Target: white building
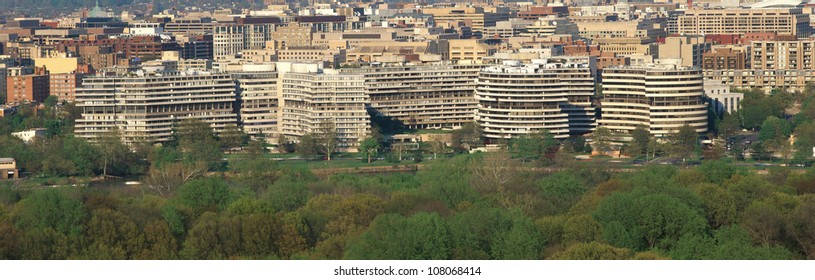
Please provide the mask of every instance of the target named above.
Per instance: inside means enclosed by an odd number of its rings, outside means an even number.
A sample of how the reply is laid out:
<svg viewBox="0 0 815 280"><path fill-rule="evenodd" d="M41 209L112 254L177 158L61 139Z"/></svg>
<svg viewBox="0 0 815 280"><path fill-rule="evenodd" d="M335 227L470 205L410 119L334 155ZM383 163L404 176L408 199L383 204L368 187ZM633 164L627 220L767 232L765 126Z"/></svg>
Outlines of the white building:
<svg viewBox="0 0 815 280"><path fill-rule="evenodd" d="M704 84L705 95L710 99L710 107L718 114L728 113L731 114L738 111L740 102L744 99L744 93L731 93L730 88L716 81L706 80Z"/></svg>
<svg viewBox="0 0 815 280"><path fill-rule="evenodd" d="M702 98L704 93L702 73L698 68L684 68L673 65L657 65L642 67L607 67L602 70L602 88L601 117L598 122L598 126L608 127L613 133L620 135L628 135L639 125L643 125L655 136L660 137L675 133L682 126L689 125L700 133L707 132L707 105ZM619 140L626 141L630 139L626 136L622 136Z"/></svg>
<svg viewBox="0 0 815 280"><path fill-rule="evenodd" d="M216 132L222 130L225 126L237 124L237 116L233 107L236 101L234 82L229 74L213 74L205 72L161 72L151 74L141 73L123 76L100 76L84 78L82 88L77 88L76 97L77 106L82 109L82 117L76 121L75 135L91 140L112 129L118 129L122 134L126 143L145 141L150 142L162 142L171 140L174 125L185 119L198 119L208 123Z"/></svg>
<svg viewBox="0 0 815 280"><path fill-rule="evenodd" d="M321 70L317 64L283 63L277 63L278 73L283 81L278 85L281 90L282 114L278 129L288 140L299 141L300 137L308 133L317 133L322 125L329 123L336 128L339 152L354 152L358 151L359 142L370 134L370 119L366 109L366 104L370 103L366 90L364 75L341 74L331 69Z"/></svg>
<svg viewBox="0 0 815 280"><path fill-rule="evenodd" d="M594 108L591 100L595 92L594 86L596 66L596 61L589 57L588 62L582 62L586 57L556 58L545 60L534 60L532 64L522 64L516 61L505 61L503 65L483 68L478 78L475 94L478 104L476 112L476 120L483 130L485 137L494 139L509 138L523 134L533 133L544 130L554 134L555 138L560 138L587 133L595 127Z"/></svg>
<svg viewBox="0 0 815 280"><path fill-rule="evenodd" d="M36 138L45 136L47 130L44 128L33 128L35 129L30 129L18 132L11 133L11 135L20 139L27 143L29 143L35 139Z"/></svg>

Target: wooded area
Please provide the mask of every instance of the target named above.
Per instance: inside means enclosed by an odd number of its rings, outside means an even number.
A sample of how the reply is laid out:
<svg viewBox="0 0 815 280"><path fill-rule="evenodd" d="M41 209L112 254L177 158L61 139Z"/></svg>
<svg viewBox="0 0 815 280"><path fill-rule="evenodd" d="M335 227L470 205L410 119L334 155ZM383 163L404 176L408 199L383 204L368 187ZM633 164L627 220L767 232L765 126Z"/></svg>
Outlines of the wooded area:
<svg viewBox="0 0 815 280"><path fill-rule="evenodd" d="M761 176L723 161L708 161L695 168L653 166L631 174L611 174L601 166L572 162L553 175L528 170L520 160L509 160L507 152L457 156L433 161L415 174L359 175L342 174L320 179L307 170L283 169L261 156L235 163L236 175L192 176L176 188L156 189L149 186L115 189L69 187L49 188L0 188L0 258L11 259L668 259L815 259L815 169L802 174L791 174L784 168L771 169L768 176Z"/></svg>

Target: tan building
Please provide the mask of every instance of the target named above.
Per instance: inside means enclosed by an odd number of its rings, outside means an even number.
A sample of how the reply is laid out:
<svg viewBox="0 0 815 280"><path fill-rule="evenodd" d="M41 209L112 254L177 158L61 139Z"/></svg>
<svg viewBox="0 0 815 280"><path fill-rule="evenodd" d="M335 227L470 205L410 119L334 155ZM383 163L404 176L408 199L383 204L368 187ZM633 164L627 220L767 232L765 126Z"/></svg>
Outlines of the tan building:
<svg viewBox="0 0 815 280"><path fill-rule="evenodd" d="M803 92L806 88L807 84L815 83L815 70L811 69L793 70L757 69L745 69L743 70L705 70L705 76L707 79L720 82L728 86L743 89L758 89L768 93L775 89L793 92Z"/></svg>
<svg viewBox="0 0 815 280"><path fill-rule="evenodd" d="M629 141L631 132L639 125L644 125L653 136L662 137L674 133L684 125L689 125L700 133L707 132L707 105L702 99L704 92L702 71L697 69L677 67L673 65L654 65L647 67L614 67L604 68L602 72L602 82L603 98L601 102L601 117L598 122L598 126L609 128L615 135L619 136L616 140Z"/></svg>
<svg viewBox="0 0 815 280"><path fill-rule="evenodd" d="M678 33L687 35L694 34L700 35L733 34L775 32L780 35L793 35L799 38L805 38L811 36L811 29L808 16L802 13L801 8L755 8L749 9L732 8L728 9L698 9L686 10L684 14L678 17Z"/></svg>
<svg viewBox="0 0 815 280"><path fill-rule="evenodd" d="M728 46L713 46L711 50L703 55L703 64L702 68L706 70L729 70L744 69L749 66L747 54L749 48L746 46L735 46L732 45Z"/></svg>
<svg viewBox="0 0 815 280"><path fill-rule="evenodd" d="M485 16L483 10L476 7L441 7L437 8L426 8L422 9L422 13L432 15L437 26L454 27L460 24L471 27L474 33L481 33L484 29L485 26L494 26L495 22L494 18L491 24L487 23L488 20Z"/></svg>
<svg viewBox="0 0 815 280"><path fill-rule="evenodd" d="M258 63L267 62L271 62L275 60L275 51L268 49L244 49L242 52L241 58L246 61Z"/></svg>
<svg viewBox="0 0 815 280"><path fill-rule="evenodd" d="M42 67L48 70L49 73L54 74L63 74L75 72L79 63L79 58L73 57L68 58L38 58L34 60L35 66L38 67Z"/></svg>
<svg viewBox="0 0 815 280"><path fill-rule="evenodd" d="M644 20L642 21L624 21L602 22L580 21L575 22L578 28L579 35L584 38L596 39L597 38L629 38L634 37L649 38L653 39L666 36L665 31L661 28L659 24L651 20Z"/></svg>
<svg viewBox="0 0 815 280"><path fill-rule="evenodd" d="M506 61L504 65L484 67L478 77L475 97L479 103L476 112L476 121L482 129L484 137L492 139L506 139L525 134L535 133L544 130L552 134L559 139L567 138L571 134L585 134L595 127L594 109L591 99L595 93L594 80L595 64L577 62L567 59L552 59L551 61L543 60L528 64Z"/></svg>
<svg viewBox="0 0 815 280"><path fill-rule="evenodd" d="M597 45L601 53L620 55L658 55L659 46L654 42L652 38L640 37L624 37L622 38L598 38L593 40Z"/></svg>
<svg viewBox="0 0 815 280"><path fill-rule="evenodd" d="M312 45L317 46L328 46L328 48L353 48L364 44L377 42L378 43L395 43L396 37L396 33L393 29L387 28L368 28L364 30L356 30L344 32L325 32L315 33L312 38Z"/></svg>
<svg viewBox="0 0 815 280"><path fill-rule="evenodd" d="M0 158L0 179L15 179L19 178L19 171L16 166L16 161L12 158Z"/></svg>
<svg viewBox="0 0 815 280"><path fill-rule="evenodd" d="M279 49L277 52L277 61L290 62L317 62L322 63L324 68L339 68L339 64L346 62L346 50L342 49L332 49L316 46L302 46L300 47L289 47L285 49Z"/></svg>
<svg viewBox="0 0 815 280"><path fill-rule="evenodd" d="M667 37L664 44L659 45L659 52L658 57L661 59L677 59L681 60L681 66L688 67L701 67L703 63L703 55L711 49L711 43L705 41L704 36L678 36L674 37Z"/></svg>
<svg viewBox="0 0 815 280"><path fill-rule="evenodd" d="M302 25L293 22L286 25L277 27L275 31L271 34L275 44L274 49L278 50L293 47L311 46L312 42L312 28L307 25Z"/></svg>
<svg viewBox="0 0 815 280"><path fill-rule="evenodd" d="M497 51L494 48L477 40L473 39L460 39L456 40L448 40L448 60L453 61L471 61L475 63L480 63L485 58L493 55Z"/></svg>
<svg viewBox="0 0 815 280"><path fill-rule="evenodd" d="M386 42L370 42L362 43L357 46L346 51L346 63L368 63L378 60L376 59L388 55L411 54L424 54L428 52L428 42L400 42L388 41Z"/></svg>
<svg viewBox="0 0 815 280"><path fill-rule="evenodd" d="M481 65L469 65L442 64L438 65L398 66L347 68L340 70L344 73L364 75L367 93L370 99L370 107L375 110L377 114L393 118L401 122L410 129L428 129L455 128L473 121L477 102L473 94L475 84Z"/></svg>
<svg viewBox="0 0 815 280"><path fill-rule="evenodd" d="M752 41L751 46L751 61L752 69L762 69L795 70L806 69L815 70L815 40L810 39L798 41Z"/></svg>
<svg viewBox="0 0 815 280"><path fill-rule="evenodd" d="M61 101L74 102L75 96L76 88L81 86L82 79L86 74L72 73L61 73L55 74L51 73L49 79L49 95L57 97Z"/></svg>

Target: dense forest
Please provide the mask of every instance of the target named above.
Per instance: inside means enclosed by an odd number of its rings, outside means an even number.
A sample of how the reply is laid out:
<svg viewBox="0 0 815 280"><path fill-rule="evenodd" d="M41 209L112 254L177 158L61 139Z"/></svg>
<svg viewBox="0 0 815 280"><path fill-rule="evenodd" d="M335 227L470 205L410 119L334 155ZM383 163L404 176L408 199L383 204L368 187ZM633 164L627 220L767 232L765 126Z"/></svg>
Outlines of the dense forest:
<svg viewBox="0 0 815 280"><path fill-rule="evenodd" d="M257 155L231 164L239 173L209 173L160 192L147 186L112 188L75 187L33 188L6 186L0 188L0 259L596 259L815 259L815 169L797 175L777 166L764 176L722 161L707 161L697 167L679 168L654 164L638 172L613 174L601 165L571 162L555 173L539 171L500 152L469 155L431 161L414 174L340 175L318 177L307 170L288 169Z"/></svg>

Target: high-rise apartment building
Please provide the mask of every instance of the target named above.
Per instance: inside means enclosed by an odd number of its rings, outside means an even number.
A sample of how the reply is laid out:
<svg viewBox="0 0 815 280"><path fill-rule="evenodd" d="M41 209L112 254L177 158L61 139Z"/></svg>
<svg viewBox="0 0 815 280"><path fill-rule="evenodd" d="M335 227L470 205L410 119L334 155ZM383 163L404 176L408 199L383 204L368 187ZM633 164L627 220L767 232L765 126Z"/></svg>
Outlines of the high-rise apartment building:
<svg viewBox="0 0 815 280"><path fill-rule="evenodd" d="M231 74L237 85L237 95L239 107L239 112L238 116L244 132L254 138L263 138L270 142L276 141L278 137L278 126L280 107L278 85L278 74L272 65L245 65L242 72L236 72Z"/></svg>
<svg viewBox="0 0 815 280"><path fill-rule="evenodd" d="M365 106L370 101L365 91L365 81L362 75L341 74L332 70L320 70L316 64L295 64L277 63L282 82L279 86L282 90L282 110L279 130L288 140L298 140L302 136L308 133L319 133L327 126L333 126L336 130L339 152L358 152L359 142L370 134L370 119Z"/></svg>
<svg viewBox="0 0 815 280"><path fill-rule="evenodd" d="M44 68L37 67L33 74L15 75L11 75L2 78L6 79L6 86L7 102L12 103L20 103L30 101L43 102L49 95L49 75L46 73Z"/></svg>
<svg viewBox="0 0 815 280"><path fill-rule="evenodd" d="M809 39L810 40L792 41L751 41L751 59L752 69L766 69L789 70L815 69L815 40Z"/></svg>
<svg viewBox="0 0 815 280"><path fill-rule="evenodd" d="M474 114L477 103L473 93L481 65L471 65L444 64L442 65L394 66L353 68L341 69L342 73L359 74L364 76L367 94L370 99L370 108L377 114L394 118L402 123L407 127L413 129L425 129L454 128L473 121Z"/></svg>
<svg viewBox="0 0 815 280"><path fill-rule="evenodd" d="M231 76L227 74L218 74L186 72L165 72L160 75L146 74L119 76L96 76L83 79L82 87L77 89L76 98L77 106L82 109L82 118L76 121L75 135L88 139L93 139L110 130L117 129L122 133L126 144L141 141L156 142L163 142L171 139L174 125L185 119L198 119L208 123L216 131L222 130L225 126L236 123L237 117L234 106L236 101L235 86Z"/></svg>
<svg viewBox="0 0 815 280"><path fill-rule="evenodd" d="M591 60L587 63L565 59L553 59L546 61L538 61L524 65L518 62L506 61L504 65L485 67L479 74L475 95L478 102L476 113L476 120L483 130L483 136L492 139L504 139L545 130L559 139L566 138L571 134L581 134L591 131L595 125L594 110L591 100L595 92L594 86L596 66L596 61Z"/></svg>
<svg viewBox="0 0 815 280"><path fill-rule="evenodd" d="M684 68L673 65L653 65L645 67L614 67L604 68L602 72L602 88L603 98L601 104L601 117L598 122L598 126L607 127L614 133L618 135L629 135L639 125L644 125L652 135L659 137L665 136L675 132L684 125L689 125L701 134L707 131L707 105L702 98L704 93L702 72L696 68ZM623 136L618 140L625 140L630 138Z"/></svg>

